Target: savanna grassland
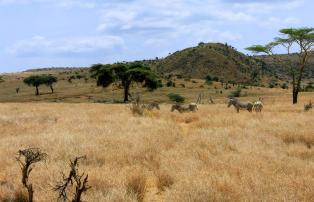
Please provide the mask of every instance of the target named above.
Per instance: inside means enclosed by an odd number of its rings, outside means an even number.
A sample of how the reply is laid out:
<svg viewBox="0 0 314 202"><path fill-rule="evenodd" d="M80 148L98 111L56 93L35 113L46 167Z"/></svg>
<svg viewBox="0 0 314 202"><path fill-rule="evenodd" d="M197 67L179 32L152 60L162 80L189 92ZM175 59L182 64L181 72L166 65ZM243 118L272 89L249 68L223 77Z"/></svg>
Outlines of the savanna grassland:
<svg viewBox="0 0 314 202"><path fill-rule="evenodd" d="M170 113L170 105L163 104L160 111L146 112L143 117L134 116L126 105L110 105L91 103L70 104L66 103L0 103L0 201L14 197L15 193L22 190L20 168L15 158L19 149L31 147L38 147L48 154L46 162L36 164L31 174L31 181L34 187L35 201L56 201L57 195L52 188L61 177L60 172L67 172L69 160L76 156L86 155L88 159L81 161L79 170L89 174L89 184L92 188L83 195L84 201L218 201L314 201L314 111L303 112L303 104L313 97L314 95L303 93L298 105L292 105L290 95L270 96L264 98L265 106L261 114L241 111L238 115L233 108L227 108L223 100L216 104L199 106L199 111L195 113ZM240 100L250 99L245 97Z"/></svg>

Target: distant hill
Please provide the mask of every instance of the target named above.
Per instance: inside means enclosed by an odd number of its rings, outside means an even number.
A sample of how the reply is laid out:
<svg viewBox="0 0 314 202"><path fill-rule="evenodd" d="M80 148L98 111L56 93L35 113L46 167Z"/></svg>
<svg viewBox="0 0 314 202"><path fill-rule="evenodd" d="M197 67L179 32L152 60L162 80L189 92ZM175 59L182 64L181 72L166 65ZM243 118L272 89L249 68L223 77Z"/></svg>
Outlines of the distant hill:
<svg viewBox="0 0 314 202"><path fill-rule="evenodd" d="M217 77L222 80L226 81L230 81L250 83L254 80L256 82L264 77L272 75L272 72L270 68L268 70L267 66L262 59L249 56L237 51L235 48L226 44L214 43L201 43L196 47L188 48L174 53L163 59L144 61L151 65L156 71L165 75L180 75L185 78L197 78L202 79L206 76L209 75L213 77Z"/></svg>
<svg viewBox="0 0 314 202"><path fill-rule="evenodd" d="M23 72L36 72L51 71L57 70L64 71L79 70L89 68L87 67L48 67L44 68L38 68L28 69Z"/></svg>
<svg viewBox="0 0 314 202"><path fill-rule="evenodd" d="M213 77L217 77L224 81L234 81L239 83L260 84L264 81L267 81L275 79L286 80L290 78L289 74L289 70L285 64L276 60L279 58L283 61L287 61L289 57L293 57L294 65L297 65L297 58L296 54L289 55L261 56L248 56L238 51L233 47L227 44L215 43L200 43L198 46L185 49L174 53L163 59L149 60L143 61L149 64L158 72L165 75L179 75L185 78L197 78L202 79L206 76L209 75ZM310 54L309 63L304 75L306 79L314 78L314 52Z"/></svg>

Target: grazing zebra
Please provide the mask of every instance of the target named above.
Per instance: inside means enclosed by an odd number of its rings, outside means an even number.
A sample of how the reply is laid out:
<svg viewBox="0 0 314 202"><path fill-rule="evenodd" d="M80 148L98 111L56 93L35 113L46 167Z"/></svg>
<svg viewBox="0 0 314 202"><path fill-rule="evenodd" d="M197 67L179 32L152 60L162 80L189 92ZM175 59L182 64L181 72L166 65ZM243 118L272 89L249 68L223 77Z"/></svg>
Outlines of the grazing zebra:
<svg viewBox="0 0 314 202"><path fill-rule="evenodd" d="M181 113L186 112L195 112L199 109L198 108L196 103L190 103L189 105L185 105L177 104L172 105L171 109L171 113L172 112L176 110Z"/></svg>
<svg viewBox="0 0 314 202"><path fill-rule="evenodd" d="M236 109L239 114L239 110L241 109L248 110L250 112L252 112L253 104L250 102L241 102L235 98L229 98L228 106L229 108L232 104Z"/></svg>
<svg viewBox="0 0 314 202"><path fill-rule="evenodd" d="M253 106L253 110L256 112L261 112L263 108L263 105L262 98L259 98L259 100L255 102L254 102Z"/></svg>
<svg viewBox="0 0 314 202"><path fill-rule="evenodd" d="M152 103L146 104L145 104L142 105L143 110L144 109L146 109L150 111L154 109L155 108L158 110L160 110L159 104L155 102Z"/></svg>
<svg viewBox="0 0 314 202"><path fill-rule="evenodd" d="M311 100L309 103L304 105L304 111L308 111L313 108L313 104Z"/></svg>

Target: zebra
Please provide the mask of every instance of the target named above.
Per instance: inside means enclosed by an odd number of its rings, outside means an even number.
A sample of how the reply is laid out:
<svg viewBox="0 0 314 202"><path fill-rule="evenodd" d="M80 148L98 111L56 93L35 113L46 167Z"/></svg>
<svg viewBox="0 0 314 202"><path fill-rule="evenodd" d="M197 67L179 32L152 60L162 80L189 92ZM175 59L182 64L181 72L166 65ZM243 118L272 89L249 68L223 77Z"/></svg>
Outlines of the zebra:
<svg viewBox="0 0 314 202"><path fill-rule="evenodd" d="M172 112L176 110L181 113L186 112L196 112L198 109L198 107L196 103L190 103L189 105L185 105L177 104L172 105L171 109L171 113Z"/></svg>
<svg viewBox="0 0 314 202"><path fill-rule="evenodd" d="M252 112L253 104L250 102L241 102L235 98L229 98L228 106L229 108L232 104L236 109L239 114L239 110L241 109L248 110L250 112Z"/></svg>
<svg viewBox="0 0 314 202"><path fill-rule="evenodd" d="M253 106L253 110L256 112L261 112L263 108L263 105L262 98L259 98L259 100L255 102L254 102Z"/></svg>
<svg viewBox="0 0 314 202"><path fill-rule="evenodd" d="M159 104L155 102L152 103L144 104L143 103L142 108L147 110L150 111L154 109L155 108L158 110L160 110Z"/></svg>

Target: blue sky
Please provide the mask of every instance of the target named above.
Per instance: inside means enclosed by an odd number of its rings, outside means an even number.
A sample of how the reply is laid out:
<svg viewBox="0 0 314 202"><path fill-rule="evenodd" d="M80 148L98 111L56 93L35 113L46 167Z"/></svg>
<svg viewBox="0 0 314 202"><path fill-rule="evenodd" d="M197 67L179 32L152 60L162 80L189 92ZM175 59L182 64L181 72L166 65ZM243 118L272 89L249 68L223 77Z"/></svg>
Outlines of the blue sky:
<svg viewBox="0 0 314 202"><path fill-rule="evenodd" d="M305 26L314 27L313 0L159 0L25 0L0 0L0 72L12 72L25 70L31 68L59 66L89 66L96 63L110 63L114 62L163 57L177 50L196 45L200 42L219 42L231 44L240 51L252 44L266 43L276 36L279 29L287 27L301 27Z"/></svg>

